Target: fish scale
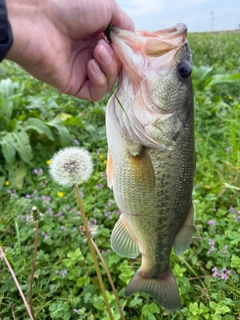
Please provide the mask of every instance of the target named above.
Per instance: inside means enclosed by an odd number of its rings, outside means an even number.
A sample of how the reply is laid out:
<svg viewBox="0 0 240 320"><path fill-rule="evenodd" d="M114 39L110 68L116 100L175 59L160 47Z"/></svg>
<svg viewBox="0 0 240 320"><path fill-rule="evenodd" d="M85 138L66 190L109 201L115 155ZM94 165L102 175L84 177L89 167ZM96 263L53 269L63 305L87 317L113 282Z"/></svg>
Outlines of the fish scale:
<svg viewBox="0 0 240 320"><path fill-rule="evenodd" d="M108 146L107 178L109 187L113 188L114 196L121 213L120 219L116 224L111 235L111 246L117 254L131 258L136 258L141 252L142 258L141 266L128 285L125 292L127 296L137 292L148 292L163 307L170 310L180 309L180 299L176 282L170 266L170 253L173 247L176 254L180 254L187 249L190 244L194 228L193 221L192 190L195 165L194 156L193 103L193 98L191 80L191 55L186 36L186 27L183 23L174 27L155 33L138 32L138 33L113 28L111 35L113 49L123 64L116 91L109 100L106 113L106 123Z"/></svg>

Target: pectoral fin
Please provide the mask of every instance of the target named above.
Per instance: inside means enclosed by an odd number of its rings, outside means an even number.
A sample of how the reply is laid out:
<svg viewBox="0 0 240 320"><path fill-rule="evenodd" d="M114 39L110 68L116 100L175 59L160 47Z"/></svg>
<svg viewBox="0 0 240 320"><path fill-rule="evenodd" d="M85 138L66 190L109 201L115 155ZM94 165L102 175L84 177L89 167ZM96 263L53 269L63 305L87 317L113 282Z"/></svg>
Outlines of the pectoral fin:
<svg viewBox="0 0 240 320"><path fill-rule="evenodd" d="M107 179L107 183L109 188L111 189L113 186L113 168L112 157L110 152L108 149L107 165L106 169Z"/></svg>
<svg viewBox="0 0 240 320"><path fill-rule="evenodd" d="M191 204L190 209L186 218L183 225L178 233L175 238L174 243L174 251L176 255L178 255L184 252L189 247L192 240L192 235L194 231L194 211L193 204Z"/></svg>
<svg viewBox="0 0 240 320"><path fill-rule="evenodd" d="M123 216L121 215L115 226L111 235L111 241L110 239L112 249L119 255L122 256L130 258L134 258L138 256L140 252L138 246L136 239L134 237L128 227L125 221Z"/></svg>

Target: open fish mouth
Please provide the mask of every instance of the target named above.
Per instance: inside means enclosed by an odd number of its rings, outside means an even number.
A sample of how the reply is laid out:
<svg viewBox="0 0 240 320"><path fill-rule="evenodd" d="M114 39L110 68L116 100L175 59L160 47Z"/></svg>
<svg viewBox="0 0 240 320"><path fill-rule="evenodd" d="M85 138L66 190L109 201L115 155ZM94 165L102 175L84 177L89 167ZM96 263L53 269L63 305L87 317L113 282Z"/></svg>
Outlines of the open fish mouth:
<svg viewBox="0 0 240 320"><path fill-rule="evenodd" d="M179 23L175 25L175 26L164 29L157 31L152 32L144 31L140 31L140 34L150 37L160 37L163 39L170 40L178 38L178 37L183 35L186 36L185 34L187 30L187 28L186 24L182 23ZM138 34L138 31L137 32Z"/></svg>
<svg viewBox="0 0 240 320"><path fill-rule="evenodd" d="M126 50L126 45L132 48L136 48L142 51L146 56L150 57L154 57L161 56L165 54L174 49L182 47L186 43L187 35L187 26L183 23L179 23L172 27L162 30L152 32L144 31L136 31L135 35L131 32L126 30L122 30L116 27L113 27L111 33L111 37L113 44L121 47L121 40L125 42L125 46L124 50ZM127 51L125 55L128 55ZM121 59L121 55L119 58Z"/></svg>

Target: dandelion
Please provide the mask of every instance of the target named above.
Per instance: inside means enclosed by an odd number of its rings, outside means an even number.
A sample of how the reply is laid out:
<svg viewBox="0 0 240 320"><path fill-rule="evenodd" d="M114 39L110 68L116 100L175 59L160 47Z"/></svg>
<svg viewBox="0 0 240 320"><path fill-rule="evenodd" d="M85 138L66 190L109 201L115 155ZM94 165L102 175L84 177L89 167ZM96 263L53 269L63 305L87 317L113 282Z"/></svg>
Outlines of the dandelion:
<svg viewBox="0 0 240 320"><path fill-rule="evenodd" d="M52 164L51 163L51 160L47 160L46 163L48 165Z"/></svg>
<svg viewBox="0 0 240 320"><path fill-rule="evenodd" d="M63 197L64 195L64 193L62 192L58 192L57 195L59 197Z"/></svg>
<svg viewBox="0 0 240 320"><path fill-rule="evenodd" d="M5 186L8 186L9 185L9 181L5 181Z"/></svg>
<svg viewBox="0 0 240 320"><path fill-rule="evenodd" d="M89 152L84 149L76 147L69 147L61 150L54 155L51 161L50 170L49 169L50 174L55 181L61 185L71 186L76 183L79 183L79 181L87 181L90 177L92 173L93 169L92 159Z"/></svg>
<svg viewBox="0 0 240 320"><path fill-rule="evenodd" d="M107 160L105 159L103 162L104 166L105 165L107 164Z"/></svg>
<svg viewBox="0 0 240 320"><path fill-rule="evenodd" d="M51 176L55 181L61 185L66 186L74 186L75 191L78 204L81 212L81 216L83 223L84 227L80 228L81 232L83 232L83 228L86 236L94 264L106 307L111 319L113 319L113 317L106 293L103 282L98 262L96 256L95 250L98 250L93 241L91 237L95 230L96 226L89 227L83 207L80 193L78 185L80 181L87 181L90 177L93 170L93 166L92 159L89 152L81 148L75 147L68 147L61 150L52 157L49 172ZM63 279L66 275L67 271L65 270L60 273ZM119 310L121 313L121 308L119 303ZM103 264L106 270L106 266L102 260ZM115 295L117 302L118 300L117 295ZM114 284L111 282L112 288Z"/></svg>

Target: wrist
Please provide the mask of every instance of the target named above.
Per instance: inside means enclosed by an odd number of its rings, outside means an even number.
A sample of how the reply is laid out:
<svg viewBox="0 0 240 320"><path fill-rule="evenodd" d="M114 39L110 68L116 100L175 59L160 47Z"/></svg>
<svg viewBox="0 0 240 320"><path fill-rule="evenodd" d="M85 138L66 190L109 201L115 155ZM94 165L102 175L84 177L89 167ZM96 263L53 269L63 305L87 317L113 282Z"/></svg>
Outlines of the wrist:
<svg viewBox="0 0 240 320"><path fill-rule="evenodd" d="M0 62L4 59L7 53L10 49L12 45L13 41L13 39L11 27L8 21L7 10L5 0L0 0L0 22L1 20L0 29Z"/></svg>

